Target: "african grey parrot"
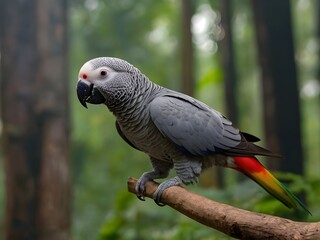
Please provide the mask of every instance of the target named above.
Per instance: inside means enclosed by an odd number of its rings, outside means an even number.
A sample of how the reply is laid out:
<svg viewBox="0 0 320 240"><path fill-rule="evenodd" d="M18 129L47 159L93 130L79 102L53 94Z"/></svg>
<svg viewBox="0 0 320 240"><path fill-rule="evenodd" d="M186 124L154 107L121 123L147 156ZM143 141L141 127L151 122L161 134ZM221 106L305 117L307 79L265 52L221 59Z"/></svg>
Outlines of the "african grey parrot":
<svg viewBox="0 0 320 240"><path fill-rule="evenodd" d="M153 197L156 203L160 204L161 195L165 189L177 185L195 183L203 170L214 165L236 169L251 178L277 199L290 208L296 208L300 206L306 210L305 206L254 157L260 155L275 157L280 156L254 144L260 139L252 135L240 131L222 114L203 103L189 96L160 86L152 82L134 66L121 59L108 57L99 57L86 62L80 69L77 87L77 94L80 102L85 108L87 102L93 104L105 104L116 118L116 128L120 136L131 146L147 154L150 158L153 170L142 174L136 186L136 194L140 200L144 200L145 183L150 180L166 178L173 167L177 176L163 182L159 186Z"/></svg>

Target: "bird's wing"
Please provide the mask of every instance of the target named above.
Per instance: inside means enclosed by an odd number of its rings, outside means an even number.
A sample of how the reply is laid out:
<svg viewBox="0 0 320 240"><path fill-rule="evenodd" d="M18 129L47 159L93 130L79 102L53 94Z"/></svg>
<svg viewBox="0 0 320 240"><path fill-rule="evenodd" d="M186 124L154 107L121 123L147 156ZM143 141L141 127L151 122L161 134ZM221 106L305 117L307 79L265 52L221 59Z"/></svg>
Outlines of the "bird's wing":
<svg viewBox="0 0 320 240"><path fill-rule="evenodd" d="M250 134L242 133L233 126L231 122L220 113L211 108L199 101L186 95L174 92L157 97L150 103L150 114L154 123L161 133L172 141L181 149L187 153L194 155L203 156L213 153L223 153L233 155L243 155L247 156L258 155L277 156L269 151L251 143L260 140Z"/></svg>
<svg viewBox="0 0 320 240"><path fill-rule="evenodd" d="M185 95L175 94L168 94L154 99L150 104L150 113L153 121L162 134L169 138L178 146L189 153L196 155L205 155L210 152L217 152L218 149L223 150L229 149L238 145L241 140L241 136L239 130L233 127L231 122L222 116L221 114L198 101Z"/></svg>

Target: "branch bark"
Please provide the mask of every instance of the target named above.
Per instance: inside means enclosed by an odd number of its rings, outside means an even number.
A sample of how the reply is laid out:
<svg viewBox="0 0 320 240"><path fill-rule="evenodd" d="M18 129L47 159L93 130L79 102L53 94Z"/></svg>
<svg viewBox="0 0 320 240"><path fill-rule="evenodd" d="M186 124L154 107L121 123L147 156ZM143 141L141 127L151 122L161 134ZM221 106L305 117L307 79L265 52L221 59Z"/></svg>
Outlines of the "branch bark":
<svg viewBox="0 0 320 240"><path fill-rule="evenodd" d="M287 219L259 213L256 213L240 209L227 205L215 202L204 197L191 192L184 188L180 187L171 187L164 191L162 195L161 202L171 207L194 220L209 227L213 228L235 238L242 239L279 239L283 240L314 239L320 239L320 222L311 223L303 222L297 222ZM154 182L147 182L145 196L151 198L159 185ZM133 178L128 178L128 192L135 193L135 187L137 180Z"/></svg>

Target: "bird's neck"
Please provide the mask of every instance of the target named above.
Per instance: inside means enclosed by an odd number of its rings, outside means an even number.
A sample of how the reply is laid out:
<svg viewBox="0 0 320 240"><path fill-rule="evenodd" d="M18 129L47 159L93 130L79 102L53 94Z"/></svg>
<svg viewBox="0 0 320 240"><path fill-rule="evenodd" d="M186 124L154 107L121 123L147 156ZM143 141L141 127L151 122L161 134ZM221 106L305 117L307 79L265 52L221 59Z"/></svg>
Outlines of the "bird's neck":
<svg viewBox="0 0 320 240"><path fill-rule="evenodd" d="M123 95L119 95L118 97L114 98L115 100L111 102L106 102L106 104L109 109L116 117L118 121L123 123L132 121L133 119L137 119L141 117L142 113L146 110L148 103L150 103L161 89L160 85L157 85L152 82L145 76L142 74L136 77L140 80L136 82L135 86L127 90Z"/></svg>

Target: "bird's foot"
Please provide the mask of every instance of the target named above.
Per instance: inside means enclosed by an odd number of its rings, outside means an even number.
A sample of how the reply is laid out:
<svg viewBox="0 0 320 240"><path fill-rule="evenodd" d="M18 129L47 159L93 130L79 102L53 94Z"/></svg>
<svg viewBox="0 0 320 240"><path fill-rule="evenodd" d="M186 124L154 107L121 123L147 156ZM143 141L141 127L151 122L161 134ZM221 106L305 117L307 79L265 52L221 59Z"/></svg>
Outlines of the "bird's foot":
<svg viewBox="0 0 320 240"><path fill-rule="evenodd" d="M182 184L182 180L177 176L176 177L169 179L161 183L158 187L153 196L153 198L155 202L158 206L164 206L166 205L160 202L161 198L161 196L164 190L173 186L178 186Z"/></svg>
<svg viewBox="0 0 320 240"><path fill-rule="evenodd" d="M144 201L145 201L145 185L147 181L153 181L151 180L155 179L153 170L150 172L146 172L141 176L137 182L136 186L135 187L136 196L137 196L139 200Z"/></svg>

